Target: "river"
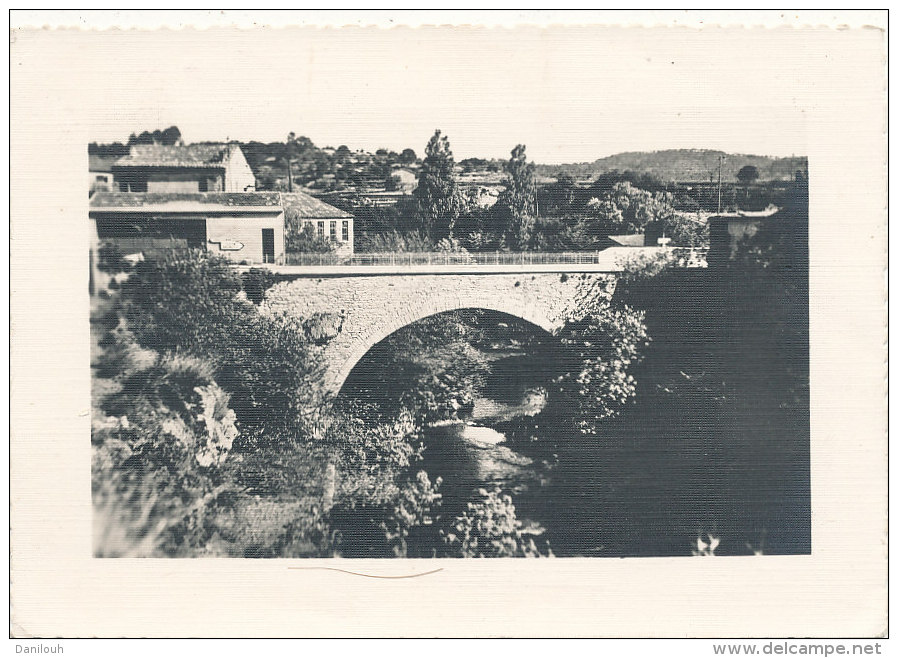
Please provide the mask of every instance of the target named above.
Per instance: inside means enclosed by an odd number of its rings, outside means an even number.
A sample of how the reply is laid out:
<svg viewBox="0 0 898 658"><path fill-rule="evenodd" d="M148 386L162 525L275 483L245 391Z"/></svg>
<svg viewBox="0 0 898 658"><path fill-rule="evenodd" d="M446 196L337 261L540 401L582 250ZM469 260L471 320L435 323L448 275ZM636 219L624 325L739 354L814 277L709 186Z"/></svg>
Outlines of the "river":
<svg viewBox="0 0 898 658"><path fill-rule="evenodd" d="M535 416L546 404L546 389L542 386L549 375L548 364L535 363L532 354L505 350L493 355L490 382L475 400L473 408L458 420L438 422L428 426L420 433L425 445L424 459L418 466L427 471L432 480L439 476L442 480L443 512L454 515L462 514L469 502L479 497L478 490L499 488L512 497L523 533L534 536L542 535L553 519L553 512L544 495L544 490L551 482L554 465L547 460L530 457L509 447L509 441L501 429L502 424L524 416Z"/></svg>

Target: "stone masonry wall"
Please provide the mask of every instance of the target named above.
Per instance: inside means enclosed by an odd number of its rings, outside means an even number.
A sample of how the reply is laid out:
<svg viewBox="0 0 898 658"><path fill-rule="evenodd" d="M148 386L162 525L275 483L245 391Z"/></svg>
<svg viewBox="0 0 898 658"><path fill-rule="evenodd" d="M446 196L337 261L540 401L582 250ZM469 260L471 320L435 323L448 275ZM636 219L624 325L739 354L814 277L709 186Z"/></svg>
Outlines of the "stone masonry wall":
<svg viewBox="0 0 898 658"><path fill-rule="evenodd" d="M323 347L328 367L325 383L330 392L337 393L352 369L370 348L400 328L433 314L465 308L479 308L501 312L520 318L553 333L593 299L609 300L614 291L616 276L612 274L508 273L484 274L434 274L333 276L320 278L304 277L279 283L269 289L261 308L262 312L284 316L298 324L320 312L339 316L337 335Z"/></svg>

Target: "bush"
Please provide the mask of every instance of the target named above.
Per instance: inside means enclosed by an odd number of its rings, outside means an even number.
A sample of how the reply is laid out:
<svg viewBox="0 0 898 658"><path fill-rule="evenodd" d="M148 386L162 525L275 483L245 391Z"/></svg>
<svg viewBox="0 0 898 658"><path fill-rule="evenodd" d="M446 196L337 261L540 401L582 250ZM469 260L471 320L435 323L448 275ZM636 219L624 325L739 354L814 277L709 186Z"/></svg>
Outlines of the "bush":
<svg viewBox="0 0 898 658"><path fill-rule="evenodd" d="M629 368L640 360L642 350L649 340L645 324L645 313L626 306L619 307L608 305L602 310L567 323L558 334L562 348L562 366L566 373L554 380L553 402L560 402L565 408L564 416L575 420L581 432L591 434L596 433L596 422L616 415L636 394L636 381L628 372Z"/></svg>
<svg viewBox="0 0 898 658"><path fill-rule="evenodd" d="M140 263L121 289L119 312L141 346L161 352L187 353L208 361L220 386L230 394L231 407L236 413L242 432L240 447L244 449L259 447L260 442L282 441L302 428L306 411L319 403L322 367L317 357L313 356L303 335L288 327L281 318L262 316L253 305L239 296L242 282L226 260L200 251Z"/></svg>
<svg viewBox="0 0 898 658"><path fill-rule="evenodd" d="M228 397L210 377L211 367L198 359L179 356L163 356L148 367L136 370L124 377L118 390L113 390L101 400L93 418L93 482L95 517L95 553L99 556L143 556L161 554L178 554L204 543L203 519L207 510L224 492L236 490L222 475L222 468L227 461L237 432L234 413L228 408Z"/></svg>
<svg viewBox="0 0 898 658"><path fill-rule="evenodd" d="M358 490L354 496L346 497L331 510L329 517L334 538L334 553L346 557L436 557L440 547L439 530L437 522L441 496L437 491L441 481L431 482L426 472L420 471L413 480L374 491ZM377 481L382 485L386 480L381 478Z"/></svg>
<svg viewBox="0 0 898 658"><path fill-rule="evenodd" d="M117 245L110 243L103 243L98 250L98 258L97 267L100 271L112 274L122 273L131 271L132 267L132 263L126 259Z"/></svg>
<svg viewBox="0 0 898 658"><path fill-rule="evenodd" d="M277 278L270 270L261 268L253 268L243 273L241 278L242 282L242 288L248 299L255 304L259 304L264 298L265 292L276 282Z"/></svg>
<svg viewBox="0 0 898 658"><path fill-rule="evenodd" d="M674 245L682 247L703 248L709 247L710 241L710 229L708 220L695 219L676 213L666 218L664 225L664 230Z"/></svg>
<svg viewBox="0 0 898 658"><path fill-rule="evenodd" d="M287 252L316 253L329 253L335 251L340 244L328 237L319 236L314 226L310 223L298 225L293 221L287 225L285 233L285 248Z"/></svg>
<svg viewBox="0 0 898 658"><path fill-rule="evenodd" d="M428 238L419 231L401 232L394 230L389 232L379 233L362 233L359 238L359 251L375 253L404 252L426 252L434 250L434 245Z"/></svg>
<svg viewBox="0 0 898 658"><path fill-rule="evenodd" d="M467 251L460 243L458 239L451 237L442 239L435 245L435 251L443 253L467 253Z"/></svg>
<svg viewBox="0 0 898 658"><path fill-rule="evenodd" d="M324 312L314 313L302 322L303 331L308 340L317 345L324 345L337 336L342 329L344 318L343 314Z"/></svg>
<svg viewBox="0 0 898 658"><path fill-rule="evenodd" d="M454 525L448 530L444 530L442 535L450 555L457 557L542 557L532 537L525 536L521 522L516 519L516 512L511 497L502 493L501 489L497 487L490 491L479 489L480 500L468 503L466 511L456 519Z"/></svg>

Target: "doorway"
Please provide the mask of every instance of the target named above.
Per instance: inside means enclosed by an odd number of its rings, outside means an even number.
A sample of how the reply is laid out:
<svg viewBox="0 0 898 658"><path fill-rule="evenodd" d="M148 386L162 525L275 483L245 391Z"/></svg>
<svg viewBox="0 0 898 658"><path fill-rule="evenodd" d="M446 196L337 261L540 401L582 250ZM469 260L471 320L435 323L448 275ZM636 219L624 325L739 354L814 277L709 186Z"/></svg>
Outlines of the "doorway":
<svg viewBox="0 0 898 658"><path fill-rule="evenodd" d="M275 263L274 236L274 229L267 228L269 229L262 229L262 241L263 263Z"/></svg>

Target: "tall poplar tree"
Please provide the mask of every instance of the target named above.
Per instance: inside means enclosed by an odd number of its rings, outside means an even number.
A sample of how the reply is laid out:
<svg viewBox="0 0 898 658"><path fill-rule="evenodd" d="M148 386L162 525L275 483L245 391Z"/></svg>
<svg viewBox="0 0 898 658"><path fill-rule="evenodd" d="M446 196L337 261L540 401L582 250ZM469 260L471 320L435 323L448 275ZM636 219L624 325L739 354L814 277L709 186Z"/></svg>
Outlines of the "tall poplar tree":
<svg viewBox="0 0 898 658"><path fill-rule="evenodd" d="M524 145L519 144L512 150L510 159L506 165L508 179L506 188L497 200L505 214L505 231L506 245L515 250L523 250L527 248L536 217L534 165L527 162Z"/></svg>
<svg viewBox="0 0 898 658"><path fill-rule="evenodd" d="M426 146L425 155L418 177L418 184L414 192L418 205L424 231L432 243L451 237L455 223L461 211L462 201L454 170L455 163L448 138L442 135L440 130L436 130Z"/></svg>

